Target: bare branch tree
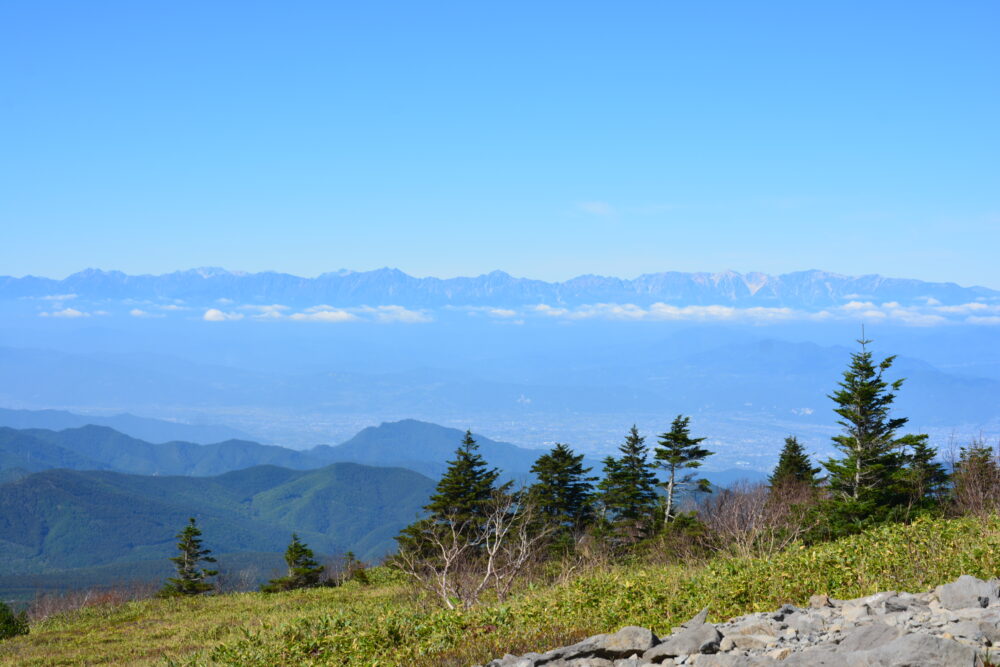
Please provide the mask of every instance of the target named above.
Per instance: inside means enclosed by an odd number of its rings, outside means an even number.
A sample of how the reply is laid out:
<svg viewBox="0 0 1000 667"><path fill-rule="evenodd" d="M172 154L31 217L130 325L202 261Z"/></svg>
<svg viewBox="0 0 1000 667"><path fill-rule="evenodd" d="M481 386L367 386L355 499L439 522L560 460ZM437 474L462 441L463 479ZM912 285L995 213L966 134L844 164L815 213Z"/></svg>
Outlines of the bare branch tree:
<svg viewBox="0 0 1000 667"><path fill-rule="evenodd" d="M699 517L709 528L715 539L714 549L729 551L741 556L764 556L771 555L785 548L801 537L808 527L803 523L804 508L816 500L816 491L807 485L788 483L773 489L765 484L737 483L731 487L719 491L703 503L699 509Z"/></svg>
<svg viewBox="0 0 1000 667"><path fill-rule="evenodd" d="M435 595L448 609L473 607L491 589L500 601L508 596L516 579L537 556L554 528L537 522L535 508L525 500L524 494L496 491L478 519L461 520L451 515L436 521L427 521L421 526L419 545L401 549L396 559L400 567Z"/></svg>

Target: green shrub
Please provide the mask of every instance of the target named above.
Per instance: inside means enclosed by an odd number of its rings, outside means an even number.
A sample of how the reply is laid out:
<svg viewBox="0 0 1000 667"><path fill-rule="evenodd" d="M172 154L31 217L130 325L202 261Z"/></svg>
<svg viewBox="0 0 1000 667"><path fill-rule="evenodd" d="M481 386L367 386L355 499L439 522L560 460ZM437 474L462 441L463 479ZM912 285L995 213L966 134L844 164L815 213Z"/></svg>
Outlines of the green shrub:
<svg viewBox="0 0 1000 667"><path fill-rule="evenodd" d="M16 615L5 603L0 602L0 640L2 640L20 635L25 635L29 633L29 626L26 613L23 611Z"/></svg>

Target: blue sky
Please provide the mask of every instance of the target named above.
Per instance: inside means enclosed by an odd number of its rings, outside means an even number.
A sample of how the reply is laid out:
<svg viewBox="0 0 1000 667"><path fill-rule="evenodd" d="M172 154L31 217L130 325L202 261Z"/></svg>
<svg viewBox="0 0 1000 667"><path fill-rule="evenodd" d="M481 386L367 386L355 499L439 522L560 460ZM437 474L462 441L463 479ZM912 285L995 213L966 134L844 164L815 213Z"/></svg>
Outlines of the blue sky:
<svg viewBox="0 0 1000 667"><path fill-rule="evenodd" d="M498 268L519 275L558 280L586 272L630 276L662 270L757 270L776 273L811 268L1000 286L1000 94L997 2L556 2L453 3L207 2L62 2L10 0L0 5L0 274L62 276L85 267L156 273L204 265L313 275L330 270L395 266L415 275L462 276Z"/></svg>

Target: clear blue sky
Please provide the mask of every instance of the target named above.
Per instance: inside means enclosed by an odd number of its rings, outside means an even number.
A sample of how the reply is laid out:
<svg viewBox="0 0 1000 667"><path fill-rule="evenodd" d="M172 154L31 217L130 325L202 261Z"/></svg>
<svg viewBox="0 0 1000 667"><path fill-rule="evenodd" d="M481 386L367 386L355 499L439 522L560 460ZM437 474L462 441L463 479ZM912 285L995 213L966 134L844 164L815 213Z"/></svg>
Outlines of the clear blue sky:
<svg viewBox="0 0 1000 667"><path fill-rule="evenodd" d="M0 274L62 276L87 266L153 273L207 265L314 275L329 270L395 266L417 275L472 275L496 269L554 280L590 272L626 276L669 269L783 272L808 268L893 275L1000 287L1000 6L999 2L692 2L148 2L9 0L0 6Z"/></svg>

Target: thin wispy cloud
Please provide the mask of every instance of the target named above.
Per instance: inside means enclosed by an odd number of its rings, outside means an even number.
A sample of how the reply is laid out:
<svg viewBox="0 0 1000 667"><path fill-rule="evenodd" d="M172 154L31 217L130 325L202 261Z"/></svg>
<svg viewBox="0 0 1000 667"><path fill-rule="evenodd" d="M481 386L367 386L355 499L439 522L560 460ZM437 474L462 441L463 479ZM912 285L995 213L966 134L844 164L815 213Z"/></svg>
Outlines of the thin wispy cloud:
<svg viewBox="0 0 1000 667"><path fill-rule="evenodd" d="M226 312L213 308L212 308L205 311L202 320L210 322L214 322L233 321L243 319L244 317L243 313L230 312Z"/></svg>
<svg viewBox="0 0 1000 667"><path fill-rule="evenodd" d="M43 312L39 313L39 316L44 317L67 318L79 318L90 317L91 313L84 312L74 308L67 308L52 312Z"/></svg>
<svg viewBox="0 0 1000 667"><path fill-rule="evenodd" d="M304 312L295 313L289 316L289 319L299 321L337 323L357 321L359 318L354 314L341 309L337 309L330 307L314 307L308 309Z"/></svg>
<svg viewBox="0 0 1000 667"><path fill-rule="evenodd" d="M142 318L161 318L165 316L164 314L160 313L153 313L138 308L134 308L128 312L131 317Z"/></svg>

